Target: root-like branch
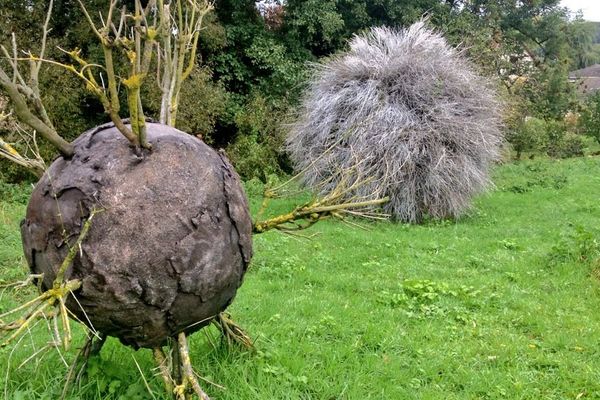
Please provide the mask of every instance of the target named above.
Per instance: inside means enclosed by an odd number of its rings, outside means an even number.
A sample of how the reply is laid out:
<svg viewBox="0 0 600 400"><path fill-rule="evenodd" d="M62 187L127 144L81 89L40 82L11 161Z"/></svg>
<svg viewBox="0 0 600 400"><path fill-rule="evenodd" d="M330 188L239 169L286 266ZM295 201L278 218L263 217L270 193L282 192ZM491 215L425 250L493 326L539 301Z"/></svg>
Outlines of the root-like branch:
<svg viewBox="0 0 600 400"><path fill-rule="evenodd" d="M253 349L254 347L252 340L241 327L234 322L229 314L223 312L218 314L212 321L213 324L218 327L222 334L222 336L228 345L236 344L247 349Z"/></svg>
<svg viewBox="0 0 600 400"><path fill-rule="evenodd" d="M153 349L153 355L167 392L172 393L175 400L190 400L194 394L201 400L211 400L208 396L202 389L197 379L191 363L189 352L189 348L186 335L183 332L178 334L177 341L172 343L171 364L171 372L169 369L169 362L162 348L158 347Z"/></svg>
<svg viewBox="0 0 600 400"><path fill-rule="evenodd" d="M0 335L9 333L9 337L0 344L0 347L5 347L27 330L33 322L41 318L50 319L60 314L66 313L66 309L63 302L67 295L80 287L81 282L77 280L71 280L56 288L50 289L34 299L12 310L0 315ZM68 318L61 316L63 331L65 334L63 344L67 347L70 340L70 330ZM3 323L2 318L15 314L26 309L24 316L21 316L8 323Z"/></svg>
<svg viewBox="0 0 600 400"><path fill-rule="evenodd" d="M65 380L65 384L60 399L64 399L68 393L69 389L73 383L77 382L86 370L89 358L98 354L105 342L106 336L102 334L95 335L88 332L88 336L84 345L78 353L70 367Z"/></svg>
<svg viewBox="0 0 600 400"><path fill-rule="evenodd" d="M169 393L173 393L173 381L171 375L169 371L168 361L166 355L161 347L157 347L153 349L154 359L156 363L167 392Z"/></svg>
<svg viewBox="0 0 600 400"><path fill-rule="evenodd" d="M191 364L188 345L186 336L183 332L178 335L178 346L182 370L182 378L181 383L176 386L174 390L179 399L186 400L190 398L189 393L190 387L196 395L202 400L211 400L208 396L201 388L197 380Z"/></svg>

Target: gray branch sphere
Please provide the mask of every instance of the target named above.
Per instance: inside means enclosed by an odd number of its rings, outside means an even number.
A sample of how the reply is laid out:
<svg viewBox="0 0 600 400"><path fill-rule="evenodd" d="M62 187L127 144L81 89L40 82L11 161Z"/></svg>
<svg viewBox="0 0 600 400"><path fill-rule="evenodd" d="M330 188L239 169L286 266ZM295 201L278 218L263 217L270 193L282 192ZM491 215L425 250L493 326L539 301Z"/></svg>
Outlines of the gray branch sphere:
<svg viewBox="0 0 600 400"><path fill-rule="evenodd" d="M190 333L199 329L232 302L252 255L251 224L247 202L238 177L224 155L213 150L198 139L170 127L149 122L147 135L154 148L141 159L133 154L126 139L111 125L102 126L85 133L74 142L75 154L69 161L58 157L34 188L21 229L25 256L33 274L44 273L43 286L50 289L70 243L74 242L92 209L103 209L92 220L91 227L66 277L82 280L82 286L66 305L82 321L97 330L118 338L125 344L135 347L156 347L181 331Z"/></svg>
<svg viewBox="0 0 600 400"><path fill-rule="evenodd" d="M498 156L502 140L500 106L489 83L475 73L473 68L463 54L450 46L441 35L427 28L422 21L400 31L385 28L375 28L365 34L353 38L348 51L333 57L323 64L315 66L314 77L304 97L297 121L292 125L287 147L297 170L303 172L304 184L322 194L330 193L343 178L348 186L356 182L363 182L346 194L346 198L366 200L389 196L390 200L383 209L395 219L408 222L419 222L426 216L435 218L458 217L469 207L472 197L489 185L488 167Z"/></svg>

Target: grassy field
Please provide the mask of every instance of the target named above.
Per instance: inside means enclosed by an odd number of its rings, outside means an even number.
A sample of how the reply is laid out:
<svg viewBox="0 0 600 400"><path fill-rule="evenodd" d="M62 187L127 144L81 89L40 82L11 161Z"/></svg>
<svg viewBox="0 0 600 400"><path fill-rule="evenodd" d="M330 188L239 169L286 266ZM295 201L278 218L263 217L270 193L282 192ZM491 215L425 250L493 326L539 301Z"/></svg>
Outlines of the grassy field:
<svg viewBox="0 0 600 400"><path fill-rule="evenodd" d="M310 232L319 234L309 242L272 232L255 237L255 258L230 312L257 342L255 354L215 344L215 331L200 332L191 337L196 371L225 389L204 382L205 389L216 399L600 399L600 263L600 157L560 161L530 161L500 166L495 171L496 190L477 199L471 215L459 221L446 221L416 226L387 223L368 223L366 231L333 221L321 223ZM166 399L147 350L135 352L111 339L88 369L88 379L73 391L72 399ZM40 361L26 359L48 339L44 326L27 334L16 349L0 349L0 396L9 399L56 399L61 392L67 363L73 359L73 353L50 352ZM13 280L25 276L18 227L24 212L22 191L4 192L0 207L0 279ZM5 309L30 296L32 292L2 293L0 309ZM153 394L146 389L136 361L144 373ZM79 332L75 345L82 343Z"/></svg>

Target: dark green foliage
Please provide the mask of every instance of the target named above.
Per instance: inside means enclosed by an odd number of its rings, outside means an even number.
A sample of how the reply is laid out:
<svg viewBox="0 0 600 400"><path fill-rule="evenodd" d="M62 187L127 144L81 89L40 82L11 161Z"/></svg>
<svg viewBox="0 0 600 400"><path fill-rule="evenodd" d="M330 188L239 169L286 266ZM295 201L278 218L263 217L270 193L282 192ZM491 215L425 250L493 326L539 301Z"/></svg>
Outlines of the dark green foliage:
<svg viewBox="0 0 600 400"><path fill-rule="evenodd" d="M528 108L530 115L545 119L562 120L567 112L577 107L577 95L575 86L569 83L567 78L568 72L568 65L561 61L557 62L551 62L542 69L534 72L524 83L523 87L517 89L516 92L520 94L525 98L525 102L524 106Z"/></svg>
<svg viewBox="0 0 600 400"><path fill-rule="evenodd" d="M527 115L547 120L551 119L562 120L565 114L577 107L577 98L574 87L568 83L567 75L570 70L576 69L580 64L592 62L590 43L594 35L594 30L586 23L580 20L570 20L566 9L559 7L559 0L546 0L527 2L479 0L455 2L464 6L457 16L449 21L450 32L461 33L458 38L469 49L469 53L487 74L497 76L505 87L509 96L519 99L521 108L527 111Z"/></svg>
<svg viewBox="0 0 600 400"><path fill-rule="evenodd" d="M584 134L593 137L600 143L600 92L597 91L586 100L579 121L580 128Z"/></svg>
<svg viewBox="0 0 600 400"><path fill-rule="evenodd" d="M3 158L0 158L0 181L12 183L18 182L22 182L28 180L35 180L35 175L31 174L24 168Z"/></svg>
<svg viewBox="0 0 600 400"><path fill-rule="evenodd" d="M583 156L586 145L585 144L582 136L568 130L566 125L563 121L549 120L545 120L530 117L524 120L516 129L512 129L507 136L507 139L516 153L515 157L520 160L522 153L529 153L532 157L536 154L540 154L545 153L549 156L555 158L565 158Z"/></svg>
<svg viewBox="0 0 600 400"><path fill-rule="evenodd" d="M578 19L568 26L569 31L567 37L571 55L571 65L572 69L580 69L594 64L600 62L600 58L595 49L594 43L597 33L599 32L597 23L580 20Z"/></svg>
<svg viewBox="0 0 600 400"><path fill-rule="evenodd" d="M338 2L335 0L328 0L324 1L316 0L287 1L286 8L286 29L294 38L302 43L304 47L309 48L315 55L326 55L340 48L348 37L348 33L346 31L344 18L338 10Z"/></svg>
<svg viewBox="0 0 600 400"><path fill-rule="evenodd" d="M554 144L548 148L548 155L555 158L561 158L580 157L584 155L585 144L582 137L580 135L569 132L567 132Z"/></svg>
<svg viewBox="0 0 600 400"><path fill-rule="evenodd" d="M254 1L242 0L221 0L216 3L215 14L204 35L201 50L206 64L213 72L213 78L226 93L226 103L217 116L212 133L208 132L207 138L212 145L226 147L234 165L244 178L258 177L263 180L267 175L285 170L285 157L281 154L282 132L279 124L289 108L298 98L306 73L305 61L314 58L309 52L282 31L268 26L256 8Z"/></svg>
<svg viewBox="0 0 600 400"><path fill-rule="evenodd" d="M426 14L430 15L433 23L441 27L448 19L453 9L458 6L447 2L442 2L434 0L417 0L407 1L385 0L286 0L286 15L283 31L317 56L329 55L346 47L347 41L355 34L375 26L385 26L399 28L408 26L422 18Z"/></svg>
<svg viewBox="0 0 600 400"><path fill-rule="evenodd" d="M546 128L546 124L543 120L536 118L529 118L524 120L521 124L507 134L507 139L516 153L516 158L520 159L523 152L536 152L542 150L546 144L548 139Z"/></svg>
<svg viewBox="0 0 600 400"><path fill-rule="evenodd" d="M196 135L201 135L206 142L212 143L212 134L218 118L225 113L225 108L227 104L227 95L222 86L212 81L210 70L202 70L196 69L182 88L179 106L179 115L177 124L177 128L185 132Z"/></svg>
<svg viewBox="0 0 600 400"><path fill-rule="evenodd" d="M269 174L280 174L287 163L282 149L285 138L285 133L281 125L282 121L285 117L283 112L279 111L269 104L265 98L256 93L250 100L247 105L237 112L235 116L235 124L239 135L227 149L227 153L240 176L244 179L258 178L265 183Z"/></svg>
<svg viewBox="0 0 600 400"><path fill-rule="evenodd" d="M568 131L564 123L557 121L547 121L546 124L547 134L548 140L546 146L546 151L549 156L555 158L565 158L583 156L585 145L581 136Z"/></svg>
<svg viewBox="0 0 600 400"><path fill-rule="evenodd" d="M563 143L565 137L567 132L565 124L560 122L554 121L546 121L545 126L547 138L545 149L548 155L556 158L560 158L561 151Z"/></svg>
<svg viewBox="0 0 600 400"><path fill-rule="evenodd" d="M27 183L15 184L9 183L2 179L2 176L0 176L0 200L5 203L16 203L25 205L28 201L31 191L31 186Z"/></svg>
<svg viewBox="0 0 600 400"><path fill-rule="evenodd" d="M228 101L228 95L220 84L213 81L211 71L206 68L196 68L182 87L178 111L177 128L193 135L199 135L206 142L210 144L215 142L213 131L218 121L226 112ZM160 95L154 76L149 76L147 85L143 89L144 110L148 116L158 119L160 111Z"/></svg>
<svg viewBox="0 0 600 400"><path fill-rule="evenodd" d="M257 88L263 94L272 98L291 96L298 90L297 86L302 80L303 63L311 57L309 53L302 49L296 43L290 43L288 39L277 31L269 30L256 8L254 1L240 0L221 0L216 3L216 15L222 30L218 30L218 37L222 40L219 47L211 49L202 49L206 58L206 63L212 68L216 80L222 82L227 90L245 97L251 95Z"/></svg>

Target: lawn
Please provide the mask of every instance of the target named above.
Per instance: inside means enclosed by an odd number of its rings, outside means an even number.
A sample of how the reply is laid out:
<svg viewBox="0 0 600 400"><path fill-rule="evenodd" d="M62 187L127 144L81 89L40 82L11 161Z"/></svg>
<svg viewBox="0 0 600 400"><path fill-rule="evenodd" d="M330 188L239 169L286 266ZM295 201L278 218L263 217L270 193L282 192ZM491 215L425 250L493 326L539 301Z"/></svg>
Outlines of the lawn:
<svg viewBox="0 0 600 400"><path fill-rule="evenodd" d="M230 312L257 342L255 353L229 348L219 343L215 331L198 332L190 338L195 368L204 378L219 385L204 382L204 389L217 399L600 399L600 158L588 157L561 161L526 161L497 167L494 174L495 189L477 199L470 215L458 221L429 222L419 227L386 222L364 223L364 230L338 221L325 221L305 232L316 235L308 240L271 232L254 237L255 257ZM154 375L150 351L133 351L110 339L99 357L91 360L87 377L72 393L71 399L165 399L160 378ZM46 326L38 325L16 347L0 349L0 395L7 399L57 399L62 390L63 379L75 352L49 352L40 360L27 358L48 341ZM0 204L0 280L9 281L26 277L20 246L19 222L24 213L24 189L12 190L4 184ZM4 310L33 295L33 290L1 293L0 310ZM82 330L78 328L74 346L82 344ZM261 199L251 196L254 209ZM153 394L145 387L145 378Z"/></svg>

